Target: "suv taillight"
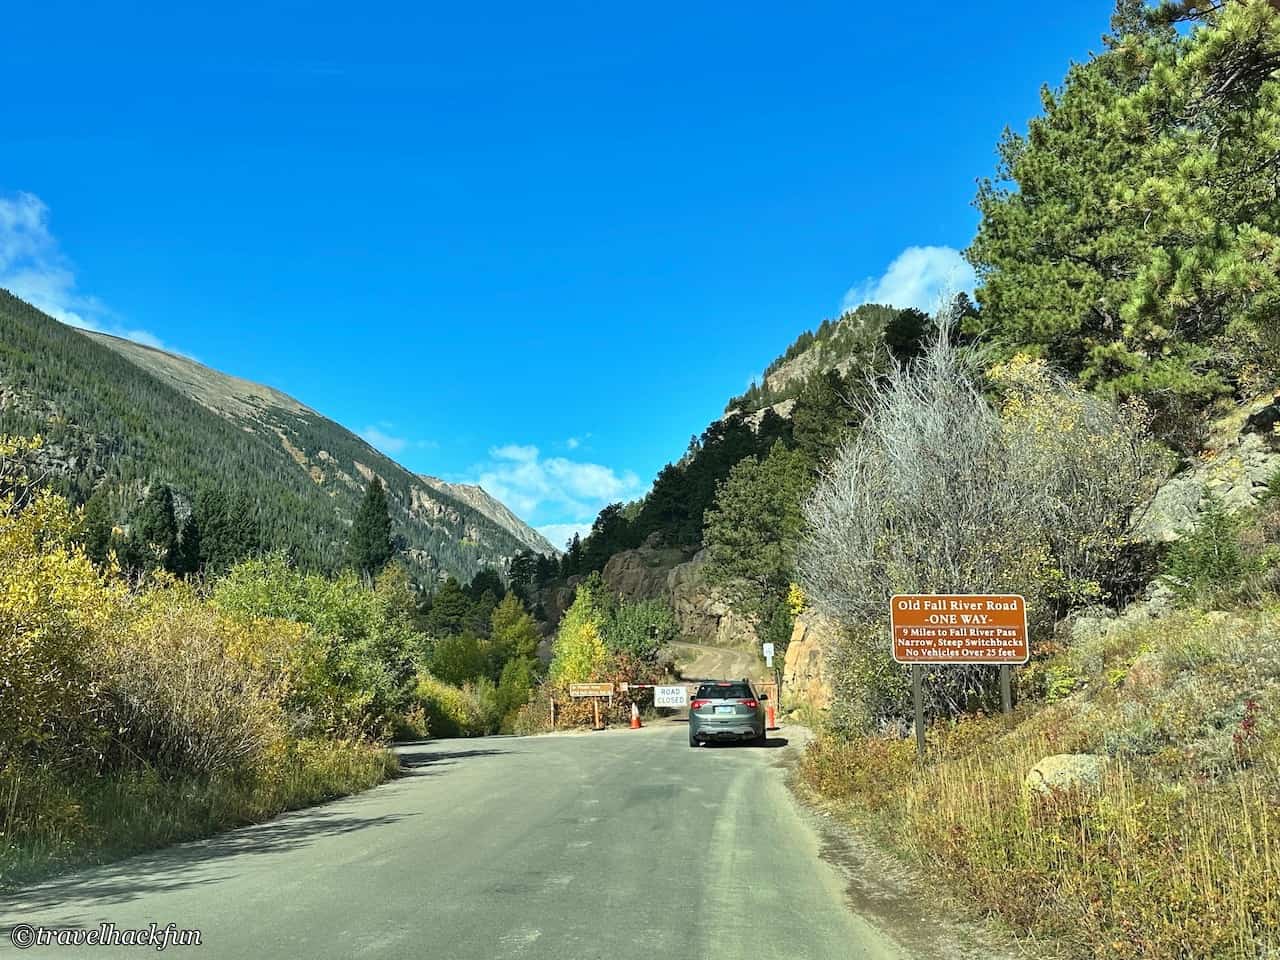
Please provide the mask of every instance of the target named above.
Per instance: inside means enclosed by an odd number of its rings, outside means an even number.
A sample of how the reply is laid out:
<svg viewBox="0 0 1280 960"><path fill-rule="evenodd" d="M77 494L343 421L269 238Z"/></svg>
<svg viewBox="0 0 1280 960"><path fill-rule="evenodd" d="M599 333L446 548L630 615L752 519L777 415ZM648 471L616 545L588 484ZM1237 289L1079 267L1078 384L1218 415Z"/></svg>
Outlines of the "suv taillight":
<svg viewBox="0 0 1280 960"><path fill-rule="evenodd" d="M690 707L691 710L695 711L708 704L711 701L704 699L696 699L691 702Z"/></svg>
<svg viewBox="0 0 1280 960"><path fill-rule="evenodd" d="M754 709L758 707L758 701L754 699L744 699L739 701L740 704L748 707Z"/></svg>

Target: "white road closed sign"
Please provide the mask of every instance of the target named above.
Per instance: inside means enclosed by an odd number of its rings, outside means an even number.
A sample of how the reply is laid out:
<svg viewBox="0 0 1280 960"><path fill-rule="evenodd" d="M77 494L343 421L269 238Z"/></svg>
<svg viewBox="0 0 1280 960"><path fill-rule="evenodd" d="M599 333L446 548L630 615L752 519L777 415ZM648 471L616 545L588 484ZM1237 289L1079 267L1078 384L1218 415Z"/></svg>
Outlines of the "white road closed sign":
<svg viewBox="0 0 1280 960"><path fill-rule="evenodd" d="M654 686L654 707L681 708L688 706L688 689L683 686Z"/></svg>

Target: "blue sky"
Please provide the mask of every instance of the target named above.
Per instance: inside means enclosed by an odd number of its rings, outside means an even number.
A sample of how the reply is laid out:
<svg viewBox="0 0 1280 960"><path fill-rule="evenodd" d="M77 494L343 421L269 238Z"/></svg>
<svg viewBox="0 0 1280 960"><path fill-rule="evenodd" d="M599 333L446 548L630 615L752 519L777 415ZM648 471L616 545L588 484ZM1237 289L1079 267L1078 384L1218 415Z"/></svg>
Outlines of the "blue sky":
<svg viewBox="0 0 1280 960"><path fill-rule="evenodd" d="M0 283L66 320L169 346L219 369L278 387L363 435L416 471L482 483L558 542L610 500L633 498L795 335L863 299L926 303L948 278L975 229L974 180L994 171L994 144L1006 123L1020 129L1038 110L1039 87L1100 46L1111 2L848 4L505 4L367 3L82 4L45 0L6 12L8 43L0 65Z"/></svg>

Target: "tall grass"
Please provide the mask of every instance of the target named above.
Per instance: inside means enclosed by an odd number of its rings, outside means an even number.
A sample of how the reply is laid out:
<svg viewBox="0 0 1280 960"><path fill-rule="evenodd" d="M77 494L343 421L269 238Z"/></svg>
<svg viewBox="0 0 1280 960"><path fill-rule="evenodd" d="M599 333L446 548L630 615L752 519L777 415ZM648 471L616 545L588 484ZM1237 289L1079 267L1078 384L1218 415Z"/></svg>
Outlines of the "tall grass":
<svg viewBox="0 0 1280 960"><path fill-rule="evenodd" d="M74 865L105 862L168 844L201 838L231 827L264 821L280 813L365 790L385 780L399 768L390 751L361 741L294 741L257 773L163 774L155 767L145 766L97 776L83 770L58 772L46 766L12 764L0 771L0 888L26 883Z"/></svg>
<svg viewBox="0 0 1280 960"><path fill-rule="evenodd" d="M1022 782L1034 762L1055 750L1040 738L1018 744L1003 742L1000 750L950 755L959 745L935 742L933 761L917 767L907 741L851 743L823 739L810 750L802 767L807 782L825 796L842 802L842 810L963 892L977 905L1020 929L1055 938L1081 956L1113 958L1257 958L1280 948L1280 817L1274 763L1224 784L1181 785L1155 782L1137 775L1127 763L1113 761L1098 795L1069 794L1043 799L1028 795Z"/></svg>

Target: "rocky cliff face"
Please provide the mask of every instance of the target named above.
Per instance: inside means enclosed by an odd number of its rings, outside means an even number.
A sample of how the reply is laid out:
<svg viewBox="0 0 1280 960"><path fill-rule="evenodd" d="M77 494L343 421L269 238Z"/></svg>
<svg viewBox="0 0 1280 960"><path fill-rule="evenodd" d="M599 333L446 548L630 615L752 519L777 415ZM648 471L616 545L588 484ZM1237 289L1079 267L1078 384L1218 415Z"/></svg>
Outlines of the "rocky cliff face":
<svg viewBox="0 0 1280 960"><path fill-rule="evenodd" d="M638 548L621 552L610 558L602 572L602 576L609 589L632 602L643 600L665 599L669 601L668 580L670 573L688 558L683 550L658 547L654 542Z"/></svg>
<svg viewBox="0 0 1280 960"><path fill-rule="evenodd" d="M1241 407L1212 425L1206 450L1199 461L1176 474L1162 485L1148 508L1134 522L1134 535L1139 541L1155 544L1171 543L1194 529L1211 500L1215 497L1232 513L1255 506L1280 470L1280 396L1265 396Z"/></svg>
<svg viewBox="0 0 1280 960"><path fill-rule="evenodd" d="M703 572L706 560L705 551L700 551L693 559L674 568L667 578L667 594L683 636L691 643L753 651L758 643L753 623L733 609L722 592L706 582Z"/></svg>
<svg viewBox="0 0 1280 960"><path fill-rule="evenodd" d="M671 606L680 629L682 641L686 643L754 651L758 642L752 622L732 609L723 593L706 582L702 572L705 562L705 552L700 552L690 559L682 550L665 548L649 543L639 548L622 552L610 558L601 575L609 589L632 601L661 599Z"/></svg>
<svg viewBox="0 0 1280 960"><path fill-rule="evenodd" d="M826 651L838 629L837 623L807 610L797 617L786 653L783 669L782 706L784 710L796 710L807 706L820 711L826 711L832 703L833 693L826 666Z"/></svg>

